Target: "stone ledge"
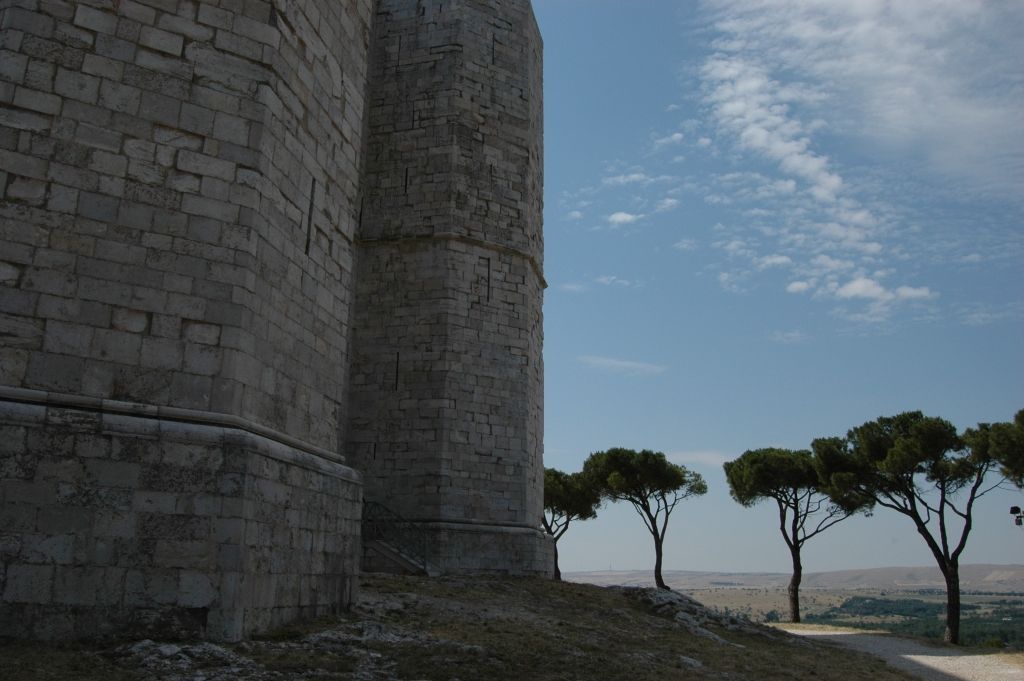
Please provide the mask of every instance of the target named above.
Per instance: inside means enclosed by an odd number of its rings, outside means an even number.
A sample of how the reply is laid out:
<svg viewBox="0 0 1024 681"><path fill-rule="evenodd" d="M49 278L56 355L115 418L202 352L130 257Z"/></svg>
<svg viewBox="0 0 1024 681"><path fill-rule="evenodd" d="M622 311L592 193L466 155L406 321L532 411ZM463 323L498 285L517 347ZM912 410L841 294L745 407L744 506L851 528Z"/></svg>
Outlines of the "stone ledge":
<svg viewBox="0 0 1024 681"><path fill-rule="evenodd" d="M425 527L470 532L495 532L512 534L521 533L544 533L539 524L535 526L519 523L506 523L481 520L445 520L418 518L410 518L406 520Z"/></svg>
<svg viewBox="0 0 1024 681"><path fill-rule="evenodd" d="M443 574L500 574L551 577L553 570L553 546L550 537L537 528L481 523L453 523L440 521L418 523L430 539L427 543L427 562Z"/></svg>
<svg viewBox="0 0 1024 681"><path fill-rule="evenodd" d="M239 431L283 445L289 449L301 451L337 464L345 465L345 458L341 455L231 414L153 405L89 397L48 391L0 386L0 402L6 401L62 408L149 419L169 423L181 423Z"/></svg>
<svg viewBox="0 0 1024 681"><path fill-rule="evenodd" d="M543 269L535 256L515 248L452 232L437 232L433 234L403 237L358 238L356 244L364 247L391 245L405 243L440 241L465 243L489 251L515 256L527 261L540 283L542 288L547 290L548 284L543 273Z"/></svg>

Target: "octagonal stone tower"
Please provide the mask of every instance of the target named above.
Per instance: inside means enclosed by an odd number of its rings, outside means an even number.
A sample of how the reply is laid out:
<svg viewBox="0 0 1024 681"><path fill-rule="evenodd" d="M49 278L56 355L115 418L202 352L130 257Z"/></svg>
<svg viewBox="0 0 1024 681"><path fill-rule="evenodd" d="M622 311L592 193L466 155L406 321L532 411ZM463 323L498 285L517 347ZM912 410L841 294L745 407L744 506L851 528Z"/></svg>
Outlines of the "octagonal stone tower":
<svg viewBox="0 0 1024 681"><path fill-rule="evenodd" d="M543 497L542 228L542 43L529 0L381 0L377 5L367 101L369 120L358 248L348 447L350 462L364 474L365 496L427 529L427 561L442 572L487 571L526 574L551 574L551 546L539 529Z"/></svg>

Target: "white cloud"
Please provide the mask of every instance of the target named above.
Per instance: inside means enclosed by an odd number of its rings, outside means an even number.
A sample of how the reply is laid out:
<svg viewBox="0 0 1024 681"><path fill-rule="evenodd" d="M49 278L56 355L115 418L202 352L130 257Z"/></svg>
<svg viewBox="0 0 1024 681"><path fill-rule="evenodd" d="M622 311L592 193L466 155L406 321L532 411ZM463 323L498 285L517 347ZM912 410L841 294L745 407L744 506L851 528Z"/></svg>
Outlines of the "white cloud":
<svg viewBox="0 0 1024 681"><path fill-rule="evenodd" d="M782 344L797 344L807 341L807 337L802 331L796 330L790 331L776 331L771 334L771 341Z"/></svg>
<svg viewBox="0 0 1024 681"><path fill-rule="evenodd" d="M905 300L915 300L928 299L935 296L928 287L918 287L900 286L895 290L895 294L898 299Z"/></svg>
<svg viewBox="0 0 1024 681"><path fill-rule="evenodd" d="M957 312L963 324L970 326L985 326L1009 320L1018 320L1024 318L1024 302L1016 302L999 307L988 305L973 304L962 308Z"/></svg>
<svg viewBox="0 0 1024 681"><path fill-rule="evenodd" d="M583 219L584 215L581 211L577 210L573 210L567 214L566 218L569 220L576 221Z"/></svg>
<svg viewBox="0 0 1024 681"><path fill-rule="evenodd" d="M833 258L827 255L822 254L815 257L811 260L812 266L817 270L824 272L836 272L846 270L851 268L855 265L852 261Z"/></svg>
<svg viewBox="0 0 1024 681"><path fill-rule="evenodd" d="M563 213L574 209L596 229L630 231L662 229L659 214L684 207L707 215L707 223L678 233L673 248L711 256L700 272L730 291L763 288L782 298L783 288L808 305L827 305L845 318L878 321L906 309L918 319L941 308L960 314L938 290L939 265L969 276L977 269L967 263L1007 263L1022 249L1018 234L1002 238L1019 211L995 204L1002 214L972 210L969 186L962 195L941 173L945 150L959 150L966 163L957 173L971 186L991 189L994 176L1017 189L1024 184L1024 120L1018 114L1024 72L1009 65L1024 62L1024 41L1005 40L1024 20L1024 4L978 0L865 0L844 3L825 0L700 0L707 23L696 30L718 32L713 55L689 73L700 79L700 118L641 137L632 158L614 159L576 195L595 200L588 209L563 200ZM672 156L683 153L708 165L670 166ZM591 290L625 285L625 280L584 280ZM1002 48L979 44L983 29L992 29ZM989 116L983 112L1007 112L1008 101L1017 105L1013 116ZM924 163L933 164L938 176L920 178ZM983 150L993 160L990 168L976 166ZM994 122L992 135L980 132L979 121ZM704 238L715 219L728 224ZM983 320L993 313L972 311L970 319ZM962 300L977 289L967 286L956 297ZM1016 21L994 22L993 17L1012 15ZM1006 86L999 92L990 87L996 79ZM1005 141L1001 148L992 147L995 136ZM666 153L650 154L652 144Z"/></svg>
<svg viewBox="0 0 1024 681"><path fill-rule="evenodd" d="M620 211L612 214L607 217L608 223L616 227L636 222L645 216L641 214L633 214Z"/></svg>
<svg viewBox="0 0 1024 681"><path fill-rule="evenodd" d="M793 194L797 188L796 181L789 179L777 180L769 182L761 186L758 190L758 196L762 197L766 197L783 194Z"/></svg>
<svg viewBox="0 0 1024 681"><path fill-rule="evenodd" d="M883 249L882 245L874 241L868 241L869 232L866 228L852 224L844 224L839 222L831 221L823 223L818 223L815 227L820 237L829 242L834 246L866 254L879 254Z"/></svg>
<svg viewBox="0 0 1024 681"><path fill-rule="evenodd" d="M828 171L826 158L802 144L817 125L799 123L790 106L808 104L825 108L830 128L859 135L885 148L913 153L934 172L977 190L1015 197L1024 185L1024 123L1020 114L1020 93L1024 87L1024 45L1018 35L1024 19L1024 5L1018 2L983 2L975 0L918 0L842 2L783 0L704 0L720 33L717 56L705 66L704 78L721 124L735 133L749 133L744 144L787 162L788 171L806 178ZM837 194L837 187L816 182L824 197Z"/></svg>
<svg viewBox="0 0 1024 681"><path fill-rule="evenodd" d="M919 302L937 297L937 293L932 292L928 287L917 287L901 286L891 291L874 279L868 277L860 276L833 290L834 295L841 300L863 300L868 302L867 307L858 312L850 313L841 309L840 314L854 321L874 323L884 321L891 316L895 304L902 302Z"/></svg>
<svg viewBox="0 0 1024 681"><path fill-rule="evenodd" d="M726 185L728 194L744 200L756 201L796 193L797 183L791 179L774 179L757 172L732 172L720 175L714 177L718 183Z"/></svg>
<svg viewBox="0 0 1024 681"><path fill-rule="evenodd" d="M653 376L667 372L669 367L648 363L600 356L586 355L578 358L581 362L589 367L627 376Z"/></svg>
<svg viewBox="0 0 1024 681"><path fill-rule="evenodd" d="M602 184L609 186L623 186L635 184L646 185L657 183L671 182L676 178L666 175L652 176L640 171L634 172L626 173L602 178Z"/></svg>
<svg viewBox="0 0 1024 681"><path fill-rule="evenodd" d="M676 132L665 137L659 138L654 141L654 147L656 151L666 147L679 145L683 143L685 137L682 133Z"/></svg>
<svg viewBox="0 0 1024 681"><path fill-rule="evenodd" d="M810 193L822 202L833 202L843 185L842 177L830 170L828 158L811 150L811 142L803 125L790 114L789 103L802 97L798 90L785 88L769 76L766 68L759 64L734 55L719 53L704 63L700 73L707 91L704 99L710 104L718 126L735 137L739 146L776 162L784 173L805 180L810 186Z"/></svg>
<svg viewBox="0 0 1024 681"><path fill-rule="evenodd" d="M681 202L677 199L671 198L664 198L657 203L655 207L655 211L660 213L663 212L667 212L673 210L679 206Z"/></svg>
<svg viewBox="0 0 1024 681"><path fill-rule="evenodd" d="M844 223L862 227L870 227L878 224L876 219L869 211L850 203L848 203L839 207L836 211L837 218Z"/></svg>
<svg viewBox="0 0 1024 681"><path fill-rule="evenodd" d="M718 242L714 245L729 253L731 256L748 257L753 257L754 252L743 239L735 238L725 242Z"/></svg>
<svg viewBox="0 0 1024 681"><path fill-rule="evenodd" d="M724 290L733 293L745 293L745 289L741 282L745 278L742 273L730 272L720 272L717 277L719 283Z"/></svg>
<svg viewBox="0 0 1024 681"><path fill-rule="evenodd" d="M1009 318L1007 314L997 311L977 309L967 312L962 315L963 323L969 326L985 326L999 322Z"/></svg>
<svg viewBox="0 0 1024 681"><path fill-rule="evenodd" d="M775 254L774 255L762 256L756 260L756 264L759 269L766 269L776 267L783 267L792 265L792 260L789 256Z"/></svg>
<svg viewBox="0 0 1024 681"><path fill-rule="evenodd" d="M879 283L871 279L864 277L859 277L838 288L835 295L840 298L862 298L867 299L882 300L891 298L891 294Z"/></svg>
<svg viewBox="0 0 1024 681"><path fill-rule="evenodd" d="M603 178L602 183L606 185L623 185L639 183L647 183L651 178L643 172L636 172L635 173L623 174Z"/></svg>
<svg viewBox="0 0 1024 681"><path fill-rule="evenodd" d="M560 290L572 293L582 293L587 291L587 287L585 285L577 283L566 283L558 285L558 287Z"/></svg>
<svg viewBox="0 0 1024 681"><path fill-rule="evenodd" d="M614 285L627 288L633 286L633 281L622 279L616 276L606 275L595 279L596 282L606 286L610 285Z"/></svg>
<svg viewBox="0 0 1024 681"><path fill-rule="evenodd" d="M734 224L716 246L730 255L729 272L738 257L750 257L750 270L731 273L719 283L731 290L770 267L772 254L785 253L793 262L776 264L794 272L786 291L845 305L839 315L871 322L887 319L899 307L913 307L917 318L935 308L940 295L933 287L904 284L907 267L978 263L1021 250L1018 235L1000 224L970 229L951 212L938 209L949 196L960 202L978 201L1018 214L1024 180L1024 118L1020 115L1024 78L1024 42L1018 38L1024 22L1024 3L975 0L860 0L851 3L822 0L700 0L710 29L717 33L713 52L697 69L706 116L701 127L684 129L696 148L732 146L734 166L758 170L709 176L694 193L716 208L734 207L748 222ZM1008 199L1008 204L992 204L991 199ZM979 222L988 219L982 206Z"/></svg>

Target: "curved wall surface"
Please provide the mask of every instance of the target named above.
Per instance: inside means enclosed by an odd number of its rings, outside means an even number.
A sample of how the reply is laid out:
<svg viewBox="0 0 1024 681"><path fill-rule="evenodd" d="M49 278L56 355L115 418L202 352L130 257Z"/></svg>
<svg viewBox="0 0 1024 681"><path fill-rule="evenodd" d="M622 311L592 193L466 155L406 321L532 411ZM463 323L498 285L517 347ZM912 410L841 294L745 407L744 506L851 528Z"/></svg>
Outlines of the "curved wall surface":
<svg viewBox="0 0 1024 681"><path fill-rule="evenodd" d="M439 569L549 574L551 550L538 529L542 511L542 297L542 104L541 41L530 3L525 0L421 0L417 3L383 0L378 6L371 62L364 203L360 230L349 439L350 460L365 474L366 496L429 528L428 556Z"/></svg>

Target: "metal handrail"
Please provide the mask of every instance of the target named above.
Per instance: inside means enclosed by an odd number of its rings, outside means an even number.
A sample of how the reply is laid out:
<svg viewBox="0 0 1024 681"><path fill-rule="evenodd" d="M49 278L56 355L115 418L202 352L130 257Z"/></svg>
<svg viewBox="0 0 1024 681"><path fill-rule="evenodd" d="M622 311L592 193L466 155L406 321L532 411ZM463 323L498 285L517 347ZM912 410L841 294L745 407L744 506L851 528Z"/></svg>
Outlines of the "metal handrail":
<svg viewBox="0 0 1024 681"><path fill-rule="evenodd" d="M426 556L427 536L422 527L417 523L407 520L391 509L377 502L364 501L363 508L362 529L364 541L380 541L388 544L422 569L424 573L428 572Z"/></svg>

